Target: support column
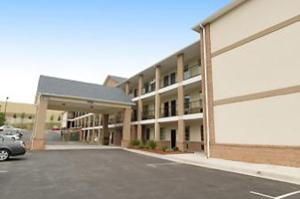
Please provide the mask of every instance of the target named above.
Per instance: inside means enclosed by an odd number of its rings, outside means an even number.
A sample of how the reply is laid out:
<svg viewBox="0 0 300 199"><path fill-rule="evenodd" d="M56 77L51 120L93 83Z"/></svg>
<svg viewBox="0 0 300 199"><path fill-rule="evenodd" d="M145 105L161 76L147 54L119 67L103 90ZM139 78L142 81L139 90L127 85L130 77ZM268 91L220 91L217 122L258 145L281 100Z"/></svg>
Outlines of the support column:
<svg viewBox="0 0 300 199"><path fill-rule="evenodd" d="M142 125L140 123L142 119L143 109L143 103L141 99L139 99L138 102L138 116L137 120L138 118L137 133L137 139L142 140ZM138 81L138 96L141 96L142 95L143 81L143 77L144 76L140 75Z"/></svg>
<svg viewBox="0 0 300 199"><path fill-rule="evenodd" d="M184 90L182 82L183 82L184 76L184 54L181 54L177 56L177 79L178 85L179 83L177 94L178 92L177 103L177 110L179 118L178 123L178 131L177 146L181 152L186 150L185 141L185 124L183 119L184 111Z"/></svg>
<svg viewBox="0 0 300 199"><path fill-rule="evenodd" d="M156 66L155 77L155 91L156 89L155 98L155 129L155 141L158 142L160 141L160 124L159 124L158 120L160 116L160 96L158 92L158 91L160 88L160 66Z"/></svg>
<svg viewBox="0 0 300 199"><path fill-rule="evenodd" d="M32 150L43 150L45 146L44 137L45 126L46 118L47 111L48 101L46 97L39 96L39 98L37 104L36 111L35 122L33 132L31 147Z"/></svg>
<svg viewBox="0 0 300 199"><path fill-rule="evenodd" d="M102 144L105 145L109 145L109 132L108 125L109 115L107 114L103 114L103 135Z"/></svg>
<svg viewBox="0 0 300 199"><path fill-rule="evenodd" d="M130 129L131 125L131 112L132 112L131 108L126 108L125 110L124 108L123 121L123 127L122 134L123 136L121 146L124 147L128 147L130 145L131 137L131 133Z"/></svg>

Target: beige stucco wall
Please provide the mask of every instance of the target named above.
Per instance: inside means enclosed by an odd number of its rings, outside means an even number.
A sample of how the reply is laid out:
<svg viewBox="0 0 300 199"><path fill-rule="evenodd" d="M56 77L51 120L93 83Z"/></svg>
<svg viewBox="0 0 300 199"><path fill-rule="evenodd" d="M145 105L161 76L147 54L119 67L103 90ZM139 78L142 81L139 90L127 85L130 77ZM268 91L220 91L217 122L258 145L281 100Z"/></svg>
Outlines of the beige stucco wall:
<svg viewBox="0 0 300 199"><path fill-rule="evenodd" d="M194 121L186 121L185 125L188 126L190 126L190 141L194 141L199 142L201 141L200 126L201 128L202 121L196 120ZM165 136L165 141L170 141L170 137L171 131L172 129L176 129L176 135L178 140L178 131L177 124L173 123L163 123L162 125L161 123L161 128L164 128Z"/></svg>
<svg viewBox="0 0 300 199"><path fill-rule="evenodd" d="M218 55L212 58L212 68L213 90L214 101L224 99L279 89L300 85L300 61L299 57L300 47L300 23L297 22L275 31ZM300 118L299 114L300 110L300 93L282 95L257 99L248 99L248 101L218 105L214 107L214 115L215 135L216 143L225 144L244 144L261 145L284 146L300 146L300 128L299 124ZM219 50L265 29L296 16L300 14L300 1L296 0L250 0L248 1L211 24L211 42L212 52Z"/></svg>
<svg viewBox="0 0 300 199"><path fill-rule="evenodd" d="M215 119L216 141L217 143L238 144L252 144L273 145L300 146L300 127L299 123L300 119L300 93L296 93L294 94L284 95L256 100L242 102L219 106L215 106Z"/></svg>
<svg viewBox="0 0 300 199"><path fill-rule="evenodd" d="M298 0L249 0L233 11L228 13L211 24L211 28L212 52L216 51L229 45L235 42L276 24L300 14L300 1Z"/></svg>
<svg viewBox="0 0 300 199"><path fill-rule="evenodd" d="M251 42L215 57L212 59L213 69L213 76L214 98L215 100L248 94L252 93L281 88L298 85L300 85L300 80L299 76L300 72L300 61L299 57L300 47L300 39L299 35L300 31L300 21L287 27L255 40Z"/></svg>
<svg viewBox="0 0 300 199"><path fill-rule="evenodd" d="M185 125L190 127L190 141L194 141L199 142L201 141L201 127L202 121L196 120L194 121L186 121Z"/></svg>

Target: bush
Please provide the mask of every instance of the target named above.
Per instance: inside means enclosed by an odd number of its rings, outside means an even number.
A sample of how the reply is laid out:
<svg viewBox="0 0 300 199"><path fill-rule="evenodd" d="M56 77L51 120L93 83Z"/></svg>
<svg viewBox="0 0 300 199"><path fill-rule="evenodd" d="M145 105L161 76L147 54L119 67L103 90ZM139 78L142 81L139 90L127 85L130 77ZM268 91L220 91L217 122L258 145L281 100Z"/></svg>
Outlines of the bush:
<svg viewBox="0 0 300 199"><path fill-rule="evenodd" d="M173 150L174 151L179 151L179 148L178 147L174 147Z"/></svg>
<svg viewBox="0 0 300 199"><path fill-rule="evenodd" d="M150 149L155 149L157 145L155 141L151 140L147 141L147 147Z"/></svg>
<svg viewBox="0 0 300 199"><path fill-rule="evenodd" d="M5 121L5 118L4 113L1 112L0 115L0 126L4 125Z"/></svg>
<svg viewBox="0 0 300 199"><path fill-rule="evenodd" d="M140 142L140 144L138 146L139 150L140 149L148 148L143 144L145 143Z"/></svg>
<svg viewBox="0 0 300 199"><path fill-rule="evenodd" d="M162 146L160 149L164 152L165 152L170 148L167 146Z"/></svg>
<svg viewBox="0 0 300 199"><path fill-rule="evenodd" d="M139 146L140 146L141 142L139 140L135 139L136 140L131 140L130 145L134 147Z"/></svg>

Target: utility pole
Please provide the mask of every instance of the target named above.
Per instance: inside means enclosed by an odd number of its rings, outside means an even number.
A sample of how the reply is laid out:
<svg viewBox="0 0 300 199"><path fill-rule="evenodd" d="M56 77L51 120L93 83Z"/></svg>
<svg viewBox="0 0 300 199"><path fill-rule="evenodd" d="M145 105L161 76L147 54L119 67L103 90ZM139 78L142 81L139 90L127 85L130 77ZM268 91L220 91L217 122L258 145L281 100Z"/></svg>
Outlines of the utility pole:
<svg viewBox="0 0 300 199"><path fill-rule="evenodd" d="M9 97L6 97L5 105L4 110L4 118L6 121L6 114L7 104Z"/></svg>

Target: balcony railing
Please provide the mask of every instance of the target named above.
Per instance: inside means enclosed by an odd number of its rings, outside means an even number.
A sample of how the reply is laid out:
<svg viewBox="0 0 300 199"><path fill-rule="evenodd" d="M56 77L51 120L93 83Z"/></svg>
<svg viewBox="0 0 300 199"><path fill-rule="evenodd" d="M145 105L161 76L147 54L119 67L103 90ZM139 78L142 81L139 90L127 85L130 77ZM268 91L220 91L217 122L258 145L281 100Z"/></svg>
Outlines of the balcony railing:
<svg viewBox="0 0 300 199"><path fill-rule="evenodd" d="M185 114L186 114L202 113L203 112L202 101L201 99L197 99L199 100L195 100L188 102L187 101L184 105L184 110Z"/></svg>
<svg viewBox="0 0 300 199"><path fill-rule="evenodd" d="M150 83L152 84L146 84L142 90L142 95L145 94L155 91L155 83Z"/></svg>
<svg viewBox="0 0 300 199"><path fill-rule="evenodd" d="M195 64L197 65L194 65L185 69L184 74L184 80L186 80L196 76L200 75L201 71L200 69L201 69L200 65L199 64Z"/></svg>
<svg viewBox="0 0 300 199"><path fill-rule="evenodd" d="M163 108L161 108L160 113L160 117L167 117L176 116L177 115L177 111L175 107L175 109L170 109L166 110L163 106Z"/></svg>
<svg viewBox="0 0 300 199"><path fill-rule="evenodd" d="M142 115L142 119L145 120L150 119L154 119L155 117L155 110L151 110L147 109L149 110L145 110Z"/></svg>

